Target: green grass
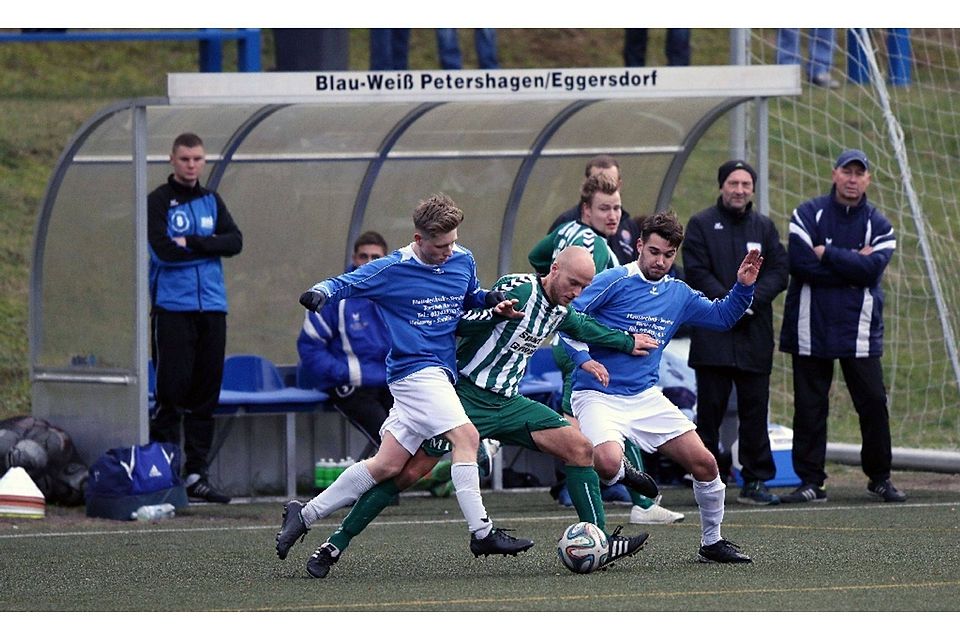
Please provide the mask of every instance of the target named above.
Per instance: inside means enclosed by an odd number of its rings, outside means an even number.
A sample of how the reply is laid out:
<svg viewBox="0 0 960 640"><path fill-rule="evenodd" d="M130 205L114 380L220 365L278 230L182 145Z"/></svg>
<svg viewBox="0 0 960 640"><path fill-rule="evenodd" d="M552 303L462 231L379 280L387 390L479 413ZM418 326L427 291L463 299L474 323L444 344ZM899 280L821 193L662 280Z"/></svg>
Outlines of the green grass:
<svg viewBox="0 0 960 640"><path fill-rule="evenodd" d="M957 545L958 476L912 473L897 474L897 484L911 496L905 505L880 505L864 493L865 480L858 469L831 468L827 504L750 508L735 503L735 488L728 488L723 535L741 545L756 561L750 566L702 565L694 561L701 529L690 489L665 488L664 504L687 515L681 524L648 527L651 536L645 550L606 571L585 577L569 573L556 559L554 547L560 532L576 518L574 512L557 506L546 492L483 494L493 520L535 540L535 548L515 558L474 558L468 553L466 531L454 498L402 497L399 506L391 507L350 547L325 580L310 580L303 567L308 555L332 530L344 512L316 527L283 563L275 557L274 540L282 502L193 506L158 524L85 519L81 509L50 508L46 520L0 519L0 611L181 611L326 612L419 611L651 611L754 612L777 611L953 611L960 609L960 549ZM627 523L628 507L608 507L610 526ZM637 532L641 527L626 524L625 532Z"/></svg>

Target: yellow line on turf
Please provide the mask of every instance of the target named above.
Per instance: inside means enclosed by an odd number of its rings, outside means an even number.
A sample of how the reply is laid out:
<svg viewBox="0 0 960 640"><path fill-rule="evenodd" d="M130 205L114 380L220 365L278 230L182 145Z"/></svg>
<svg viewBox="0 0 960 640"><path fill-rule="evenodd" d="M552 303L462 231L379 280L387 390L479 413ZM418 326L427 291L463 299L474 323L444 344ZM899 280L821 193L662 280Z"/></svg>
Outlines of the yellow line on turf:
<svg viewBox="0 0 960 640"><path fill-rule="evenodd" d="M327 605L319 603L309 605L299 604L291 610L337 610L368 609L383 610L400 607L412 607L503 604L518 603L580 601L622 599L635 599L641 596L645 601L654 598L670 598L696 596L729 596L762 594L766 596L773 594L819 593L862 591L945 588L960 586L960 580L954 581L888 584L823 586L811 587L748 589L732 589L726 588L706 591L650 591L626 593L562 595L490 598L448 599L389 601L350 604L340 603ZM272 608L246 609L244 611L276 611L284 609Z"/></svg>

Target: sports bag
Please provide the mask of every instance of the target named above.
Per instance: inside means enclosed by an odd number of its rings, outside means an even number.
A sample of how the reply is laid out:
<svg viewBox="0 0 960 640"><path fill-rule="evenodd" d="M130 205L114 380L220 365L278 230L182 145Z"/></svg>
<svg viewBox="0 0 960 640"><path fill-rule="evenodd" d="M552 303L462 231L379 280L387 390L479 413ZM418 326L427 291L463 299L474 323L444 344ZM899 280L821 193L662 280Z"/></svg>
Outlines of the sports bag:
<svg viewBox="0 0 960 640"><path fill-rule="evenodd" d="M154 442L144 445L110 449L97 460L90 468L86 495L113 496L138 495L152 493L182 484L180 477L180 450L176 444Z"/></svg>

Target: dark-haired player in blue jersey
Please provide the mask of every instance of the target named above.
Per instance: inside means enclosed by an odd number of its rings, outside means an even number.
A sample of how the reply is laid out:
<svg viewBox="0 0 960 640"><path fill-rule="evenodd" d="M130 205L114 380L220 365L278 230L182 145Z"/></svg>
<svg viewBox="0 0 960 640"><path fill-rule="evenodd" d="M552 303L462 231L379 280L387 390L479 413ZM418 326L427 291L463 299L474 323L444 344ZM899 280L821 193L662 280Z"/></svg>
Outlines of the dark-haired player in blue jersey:
<svg viewBox="0 0 960 640"><path fill-rule="evenodd" d="M463 213L449 197L437 194L420 203L413 215L415 230L412 243L382 258L370 262L350 272L318 283L300 297L300 304L314 312L327 303L350 297L364 297L377 302L390 335L391 347L387 357L387 381L395 403L381 429L382 445L373 457L353 464L329 487L306 504L291 500L285 506L281 531L277 534L278 554L283 560L292 542L303 535L314 522L351 503L375 485L397 475L425 440L442 434L453 446L451 474L457 498L471 534L470 547L473 554L515 555L532 547L533 540L515 538L492 525L481 499L477 458L479 435L464 410L454 388L457 378L456 343L455 332L463 309L489 308L509 318L524 316L500 293L480 288L473 254L456 243Z"/></svg>
<svg viewBox="0 0 960 640"><path fill-rule="evenodd" d="M561 341L577 366L573 383L572 408L583 432L594 445L594 465L601 477L610 477L620 466L626 438L648 452L659 451L676 461L694 476L694 494L700 511L702 534L698 560L706 562L732 563L752 561L735 546L721 537L720 528L724 511L725 486L720 477L717 462L696 433L696 427L657 387L661 352L681 325L687 323L723 331L733 326L752 302L754 286L763 260L758 250L750 251L739 266L736 283L725 298L713 302L684 282L668 275L683 239L683 228L672 211L646 217L641 227L637 262L601 272L573 303L574 308L595 318L600 324L632 333L645 333L655 338L661 346L644 358L633 358L604 347L588 346L563 335ZM609 384L604 387L579 367L593 358L609 371Z"/></svg>

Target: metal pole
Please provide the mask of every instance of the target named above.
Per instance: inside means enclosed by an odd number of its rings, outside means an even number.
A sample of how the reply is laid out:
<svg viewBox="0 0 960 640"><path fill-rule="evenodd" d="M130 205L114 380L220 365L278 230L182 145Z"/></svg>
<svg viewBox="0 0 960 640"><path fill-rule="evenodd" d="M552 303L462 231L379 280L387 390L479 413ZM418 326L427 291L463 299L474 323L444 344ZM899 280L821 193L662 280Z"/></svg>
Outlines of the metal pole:
<svg viewBox="0 0 960 640"><path fill-rule="evenodd" d="M149 443L148 388L149 319L147 229L147 122L145 105L133 106L133 153L135 218L134 222L135 246L135 258L136 330L134 351L137 375L138 400L137 405L139 445Z"/></svg>
<svg viewBox="0 0 960 640"><path fill-rule="evenodd" d="M730 117L730 157L747 159L747 150L746 137L747 121L746 104L733 108ZM749 29L730 29L730 64L744 66L749 64L747 53L748 49Z"/></svg>

